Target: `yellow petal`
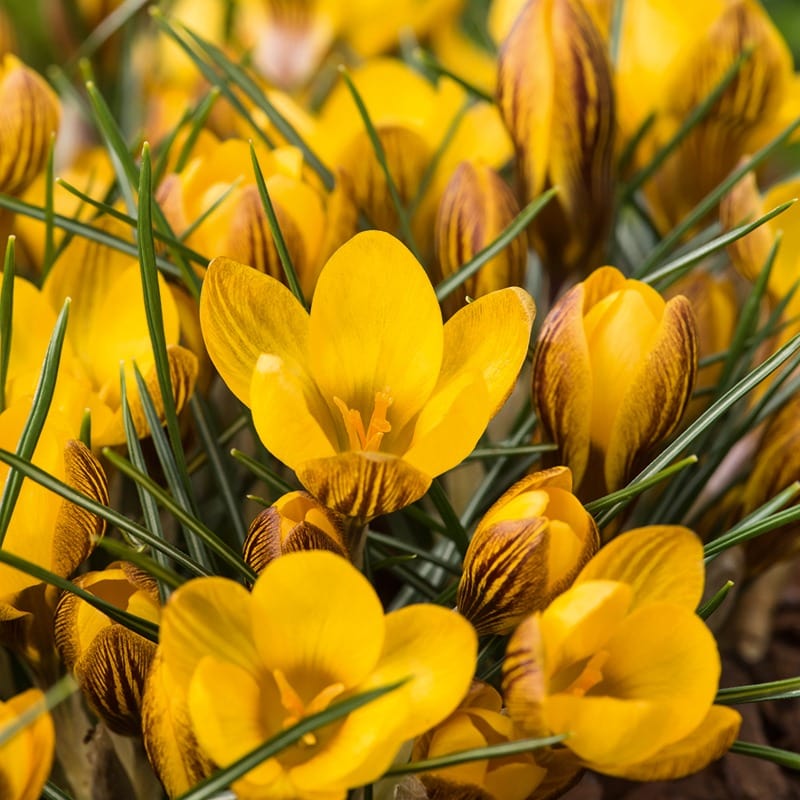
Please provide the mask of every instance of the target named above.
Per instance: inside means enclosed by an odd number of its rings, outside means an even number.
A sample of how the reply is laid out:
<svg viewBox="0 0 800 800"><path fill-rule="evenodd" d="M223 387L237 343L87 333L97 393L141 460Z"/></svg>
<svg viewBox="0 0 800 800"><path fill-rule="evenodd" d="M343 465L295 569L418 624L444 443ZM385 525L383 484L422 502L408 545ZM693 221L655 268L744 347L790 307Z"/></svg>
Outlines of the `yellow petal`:
<svg viewBox="0 0 800 800"><path fill-rule="evenodd" d="M336 429L328 407L308 375L293 368L291 363L271 354L263 354L257 361L248 395L256 431L267 449L281 461L296 470L302 464L311 459L325 458L334 455L338 442Z"/></svg>
<svg viewBox="0 0 800 800"><path fill-rule="evenodd" d="M270 670L280 669L301 696L315 697L325 686L338 682L350 687L362 681L377 663L384 640L384 618L381 604L371 585L347 560L320 550L285 555L269 564L254 585L251 629L263 664ZM326 681L325 685L304 687L301 683L313 680Z"/></svg>
<svg viewBox="0 0 800 800"><path fill-rule="evenodd" d="M599 550L576 578L575 585L597 580L610 580L624 582L633 589L632 608L653 602L671 602L693 611L697 606L703 593L705 574L702 543L692 531L684 527L653 525L629 531L617 537Z"/></svg>
<svg viewBox="0 0 800 800"><path fill-rule="evenodd" d="M580 486L585 474L590 455L590 426L593 395L592 375L588 347L583 325L584 284L578 284L565 294L546 318L539 335L533 362L533 397L539 419L547 436L558 445L561 462L570 468L576 486Z"/></svg>
<svg viewBox="0 0 800 800"><path fill-rule="evenodd" d="M653 346L643 363L631 379L630 386L619 407L609 439L605 465L606 485L611 492L622 487L638 457L671 433L680 422L691 394L697 367L696 329L691 303L680 295L667 302L659 327L655 334Z"/></svg>
<svg viewBox="0 0 800 800"><path fill-rule="evenodd" d="M364 691L409 678L401 687L352 713L342 726L335 739L323 753L303 766L319 780L334 786L356 786L374 780L387 769L403 741L413 737L434 726L454 710L469 688L475 665L477 638L471 625L456 613L440 607L425 604L406 607L387 615L385 644L376 667L357 690ZM357 752L361 761L354 757Z"/></svg>
<svg viewBox="0 0 800 800"><path fill-rule="evenodd" d="M142 726L144 746L149 760L170 797L178 797L212 772L213 764L200 748L195 737L186 699L187 683L174 679L164 661L163 653L158 650L148 675L142 710Z"/></svg>
<svg viewBox="0 0 800 800"><path fill-rule="evenodd" d="M200 304L200 317L203 334L211 359L232 392L249 407L251 382L260 353L268 353L279 357L293 369L302 372L307 352L308 316L289 290L277 281L249 267L224 258L216 258L210 264L204 280Z"/></svg>
<svg viewBox="0 0 800 800"><path fill-rule="evenodd" d="M246 670L257 671L260 662L251 633L251 597L241 585L227 579L212 577L191 580L175 591L164 609L160 629L160 649L168 662L170 677L185 690L200 660L207 655L222 657Z"/></svg>
<svg viewBox="0 0 800 800"><path fill-rule="evenodd" d="M649 758L637 763L628 765L605 765L602 771L607 774L638 781L658 781L678 779L698 771L723 755L728 751L738 735L742 720L739 712L726 706L714 705L709 710L705 718L696 729L682 739L663 748Z"/></svg>
<svg viewBox="0 0 800 800"><path fill-rule="evenodd" d="M318 458L303 462L296 469L299 480L320 502L344 515L366 520L401 509L421 498L429 488L432 476L424 473L403 459L380 452L346 452L325 458Z"/></svg>
<svg viewBox="0 0 800 800"><path fill-rule="evenodd" d="M524 289L513 287L494 292L477 299L460 310L446 324L444 330L444 351L439 386L453 379L462 371L473 371L481 374L487 386L490 416L497 412L510 394L525 358L530 341L530 334L535 314L533 300Z"/></svg>
<svg viewBox="0 0 800 800"><path fill-rule="evenodd" d="M365 421L371 417L376 391L388 391L394 402L387 418L396 432L423 407L435 386L442 362L443 339L441 315L434 291L424 270L404 245L386 233L368 230L359 234L336 251L326 264L319 278L312 307L309 331L309 360L311 372L325 398L339 397L349 408L359 411Z"/></svg>

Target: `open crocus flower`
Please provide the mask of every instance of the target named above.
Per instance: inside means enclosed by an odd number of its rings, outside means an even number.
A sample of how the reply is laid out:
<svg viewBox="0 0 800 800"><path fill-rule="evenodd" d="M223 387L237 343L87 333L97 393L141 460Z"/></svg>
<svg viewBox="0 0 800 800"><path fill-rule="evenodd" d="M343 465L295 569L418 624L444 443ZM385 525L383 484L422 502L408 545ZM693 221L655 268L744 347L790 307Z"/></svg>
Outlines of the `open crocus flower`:
<svg viewBox="0 0 800 800"><path fill-rule="evenodd" d="M532 615L519 626L509 642L504 669L503 688L511 719L529 735L570 734L564 743L587 766L603 773L639 780L673 779L695 772L726 752L736 737L742 718L731 708L712 705L718 686L721 664L714 637L695 611L704 583L702 542L688 529L672 526L651 526L626 533L599 551L581 572L573 585L542 612Z"/></svg>
<svg viewBox="0 0 800 800"><path fill-rule="evenodd" d="M165 693L158 671L148 685L145 701L144 728L148 752L170 795L188 789L184 763L191 763L193 748L185 745L189 731L197 739L201 756L225 767L288 727L334 703L363 692L405 680L398 688L311 734L256 767L233 785L238 798L345 798L346 790L376 780L389 766L404 741L440 722L455 708L468 689L474 669L477 644L473 627L455 612L433 605L412 605L384 616L380 601L368 581L346 560L329 552L313 551L287 554L268 564L250 594L238 584L218 577L192 580L173 594L162 615L157 670L165 672L174 691Z"/></svg>
<svg viewBox="0 0 800 800"><path fill-rule="evenodd" d="M682 295L665 302L657 292L643 282L627 279L614 267L602 267L564 294L548 315L541 330L534 360L533 397L544 430L559 446L558 460L572 470L578 496L585 501L622 487L646 451L672 432L680 421L690 397L696 370L696 330L691 304Z"/></svg>
<svg viewBox="0 0 800 800"><path fill-rule="evenodd" d="M31 712L38 705L42 712L6 742L0 745L0 791L4 800L37 800L40 796L51 769L55 747L55 733L52 719L45 707L43 693L37 689L29 689L0 704L0 737L10 727L16 724L20 716Z"/></svg>
<svg viewBox="0 0 800 800"><path fill-rule="evenodd" d="M486 426L511 391L527 349L535 307L529 295L517 287L490 293L460 310L444 326L434 292L422 267L402 244L386 233L370 231L357 235L332 255L321 272L310 315L281 283L246 266L222 258L209 265L201 298L201 325L210 356L232 392L251 408L256 429L267 449L296 472L303 485L324 504L344 514L364 520L402 508L425 494L433 477L457 465L471 452Z"/></svg>

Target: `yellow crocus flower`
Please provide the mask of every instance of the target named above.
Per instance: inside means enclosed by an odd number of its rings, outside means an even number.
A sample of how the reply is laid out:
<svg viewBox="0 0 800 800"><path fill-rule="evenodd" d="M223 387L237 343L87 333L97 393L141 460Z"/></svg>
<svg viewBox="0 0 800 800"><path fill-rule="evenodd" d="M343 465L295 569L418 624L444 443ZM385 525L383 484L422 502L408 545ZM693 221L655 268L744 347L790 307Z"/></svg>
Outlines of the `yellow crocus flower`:
<svg viewBox="0 0 800 800"><path fill-rule="evenodd" d="M402 508L425 494L433 477L457 465L470 453L488 423L509 395L525 356L534 314L533 300L519 287L488 294L460 310L443 327L440 309L426 272L403 245L385 232L369 231L357 235L333 254L320 274L310 315L281 283L246 266L222 258L209 265L201 297L201 325L211 359L233 393L251 409L256 429L267 449L296 472L301 482L318 500L341 513L364 520Z"/></svg>
<svg viewBox="0 0 800 800"><path fill-rule="evenodd" d="M376 780L390 765L403 742L445 719L467 692L474 670L477 642L472 626L456 613L434 605L412 605L386 615L372 586L348 561L330 552L312 551L288 554L269 563L249 594L241 585L219 577L192 580L173 594L162 615L158 665L145 697L144 730L147 749L170 795L182 793L191 783L184 770L196 752L224 767L303 718L355 694L406 679L405 684L268 759L232 785L239 798L345 798L346 790ZM165 693L158 671L163 671L174 691ZM190 730L200 747L183 746Z"/></svg>
<svg viewBox="0 0 800 800"><path fill-rule="evenodd" d="M691 304L682 295L665 302L655 290L640 281L627 279L614 267L602 267L567 292L554 306L542 326L534 358L533 375L533 396L544 431L559 447L558 459L572 470L577 493L584 501L621 488L648 449L671 433L680 421L690 397L696 370L696 329Z"/></svg>
<svg viewBox="0 0 800 800"><path fill-rule="evenodd" d="M675 779L697 771L726 752L738 734L741 718L732 708L713 705L720 674L720 660L715 639L695 610L702 594L704 575L702 543L690 530L674 526L652 526L628 532L601 549L580 573L574 584L546 609L527 618L510 639L504 667L503 689L511 718L529 736L569 733L563 744L587 766L602 773L638 780Z"/></svg>
<svg viewBox="0 0 800 800"><path fill-rule="evenodd" d="M52 719L44 704L44 695L39 689L29 689L0 704L0 737L5 729L14 725L23 713L29 713L38 705L42 712L6 742L0 745L0 791L4 800L38 800L52 767L55 745L55 732Z"/></svg>

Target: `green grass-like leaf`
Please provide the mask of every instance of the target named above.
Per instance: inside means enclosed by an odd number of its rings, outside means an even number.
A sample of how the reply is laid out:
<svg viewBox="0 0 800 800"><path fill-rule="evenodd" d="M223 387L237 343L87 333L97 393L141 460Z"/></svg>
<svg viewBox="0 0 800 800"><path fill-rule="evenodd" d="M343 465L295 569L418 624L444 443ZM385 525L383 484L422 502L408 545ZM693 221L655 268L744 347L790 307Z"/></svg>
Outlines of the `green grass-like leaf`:
<svg viewBox="0 0 800 800"><path fill-rule="evenodd" d="M738 705L744 703L759 702L771 700L800 698L800 677L786 679L756 684L725 688L718 691L715 701L717 703Z"/></svg>
<svg viewBox="0 0 800 800"><path fill-rule="evenodd" d="M6 409L6 395L5 391L11 351L12 337L13 303L15 268L15 236L9 236L5 250L3 276L0 288L0 412Z"/></svg>

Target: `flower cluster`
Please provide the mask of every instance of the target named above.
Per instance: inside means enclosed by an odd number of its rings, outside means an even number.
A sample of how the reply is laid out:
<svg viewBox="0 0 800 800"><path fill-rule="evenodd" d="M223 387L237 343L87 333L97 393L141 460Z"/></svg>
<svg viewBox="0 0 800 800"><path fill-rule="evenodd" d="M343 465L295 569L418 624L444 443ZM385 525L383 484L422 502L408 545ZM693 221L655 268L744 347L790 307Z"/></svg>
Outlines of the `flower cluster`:
<svg viewBox="0 0 800 800"><path fill-rule="evenodd" d="M800 681L768 662L773 614L800 548L798 213L795 140L800 124L800 86L788 43L759 0L605 2L601 0L352 0L207 0L133 4L112 0L46 0L52 31L19 2L0 7L0 658L0 797L15 800L109 796L209 799L227 788L241 800L341 800L355 796L424 800L544 800L568 795L585 774L636 781L674 780L704 770L720 785L731 777L712 764L731 750L800 768L800 755L738 739L742 718L732 704L796 696ZM761 664L751 683L725 687L730 657Z"/></svg>

